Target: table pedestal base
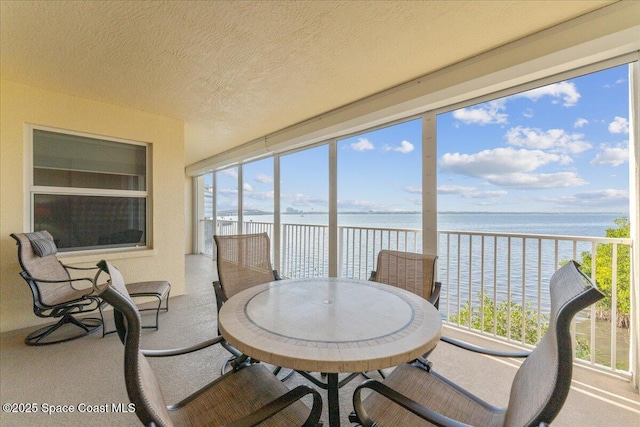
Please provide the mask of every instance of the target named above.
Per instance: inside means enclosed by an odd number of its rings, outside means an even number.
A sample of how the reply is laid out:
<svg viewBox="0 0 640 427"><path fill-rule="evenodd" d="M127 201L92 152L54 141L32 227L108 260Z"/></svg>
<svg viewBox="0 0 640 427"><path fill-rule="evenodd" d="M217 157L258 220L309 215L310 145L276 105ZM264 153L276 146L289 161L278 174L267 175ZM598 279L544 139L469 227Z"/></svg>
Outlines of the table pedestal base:
<svg viewBox="0 0 640 427"><path fill-rule="evenodd" d="M361 374L362 373L353 373L340 380L337 373L328 373L322 375L327 375L327 383L319 380L307 372L303 371L296 371L301 375L320 388L327 390L327 401L328 405L329 427L340 427L340 414L339 395L338 390L342 387Z"/></svg>

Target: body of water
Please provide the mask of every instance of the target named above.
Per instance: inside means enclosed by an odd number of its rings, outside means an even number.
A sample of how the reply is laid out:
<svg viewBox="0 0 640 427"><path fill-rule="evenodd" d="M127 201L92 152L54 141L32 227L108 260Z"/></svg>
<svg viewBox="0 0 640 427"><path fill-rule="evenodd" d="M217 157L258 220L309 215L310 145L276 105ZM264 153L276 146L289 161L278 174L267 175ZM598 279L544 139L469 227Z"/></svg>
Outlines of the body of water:
<svg viewBox="0 0 640 427"><path fill-rule="evenodd" d="M499 301L511 300L519 304L530 303L546 314L549 308L548 285L551 275L562 262L573 258L580 261L582 251L591 251L592 243L583 241L576 244L569 240L508 238L504 237L483 239L479 236L457 238L455 233L476 232L579 237L605 237L607 228L615 228L615 219L629 216L624 213L499 213L443 212L438 214L438 232L453 232L450 239L441 233L439 249L439 278L445 284L440 303L441 312L448 317L457 313L463 305L470 303L477 307L481 290ZM365 279L373 268L375 256L382 246L400 246L399 237L376 238L375 243L358 233L344 233L342 275L349 278L358 275ZM388 229L422 229L422 216L418 213L351 213L338 215L338 226ZM614 333L617 344L616 364L619 369L627 369L629 330L617 329L607 322L597 322L596 329L597 344L595 350L600 364L611 365L610 344ZM311 245L323 248L309 256L310 249L297 253L295 245L288 243L288 253L296 253L288 263L299 267L301 271L290 271L291 276L326 275L328 267L328 237L324 235L307 237L322 240ZM328 225L328 213L282 214L281 224L310 225ZM589 339L592 320L586 312L578 316L578 332L584 338ZM422 234L418 233L404 238L404 243L409 250L421 247ZM273 223L273 215L245 215L244 222ZM317 257L323 260L317 263L308 259ZM350 250L361 245L367 250ZM227 221L238 218L226 216Z"/></svg>
<svg viewBox="0 0 640 427"><path fill-rule="evenodd" d="M531 234L574 236L604 237L607 229L615 226L614 220L621 217L628 217L627 213L492 213L444 212L438 214L438 230ZM338 219L339 226L352 226L379 228L422 229L422 216L418 213L353 213L351 214L339 214ZM282 214L282 223L291 224L305 224L328 225L328 213L305 213L303 214ZM243 220L258 222L273 222L273 215L245 215ZM225 217L225 219L237 220L237 217Z"/></svg>

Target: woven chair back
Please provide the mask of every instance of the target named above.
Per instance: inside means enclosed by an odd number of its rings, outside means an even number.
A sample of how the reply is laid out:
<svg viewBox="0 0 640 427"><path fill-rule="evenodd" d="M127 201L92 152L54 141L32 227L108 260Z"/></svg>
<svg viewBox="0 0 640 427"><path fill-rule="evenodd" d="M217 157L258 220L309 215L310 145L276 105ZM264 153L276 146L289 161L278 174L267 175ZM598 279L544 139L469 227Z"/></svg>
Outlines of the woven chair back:
<svg viewBox="0 0 640 427"><path fill-rule="evenodd" d="M542 421L549 422L554 419L562 407L568 394L572 378L573 356L572 338L570 334L571 322L576 313L605 297L580 270L575 262L571 261L555 272L550 281L550 293L551 307L548 330L542 339L517 372L512 385L504 426L522 426L537 425Z"/></svg>
<svg viewBox="0 0 640 427"><path fill-rule="evenodd" d="M32 245L32 241L47 240L55 248L53 236L47 231L41 231L33 233L16 233L11 235L18 243L18 258L22 269L28 276L45 280L60 281L64 281L70 279L68 272L59 261L54 253L41 256L36 253ZM70 282L52 283L48 283L33 281L38 291L39 303L48 306L54 306L62 302L68 301L67 296L75 292Z"/></svg>
<svg viewBox="0 0 640 427"><path fill-rule="evenodd" d="M388 250L381 250L378 255L375 277L375 281L404 289L414 293L428 300L430 299L435 281L435 263L437 259L436 255L414 253Z"/></svg>
<svg viewBox="0 0 640 427"><path fill-rule="evenodd" d="M119 336L124 337L125 353L124 361L125 381L128 395L131 402L135 404L136 414L144 425L152 425L168 427L174 425L167 409L167 405L156 377L146 358L140 350L141 320L138 308L130 298L122 275L113 265L103 260L99 264L101 269L109 274L110 278L109 282L105 284L98 283L100 274L99 272L94 280L94 287L98 295L114 307L114 316L119 316L116 320Z"/></svg>
<svg viewBox="0 0 640 427"><path fill-rule="evenodd" d="M221 236L215 234L214 238L217 246L217 265L220 284L227 299L236 294L259 284L270 282L276 279L270 259L270 240L267 233L259 233L255 234Z"/></svg>

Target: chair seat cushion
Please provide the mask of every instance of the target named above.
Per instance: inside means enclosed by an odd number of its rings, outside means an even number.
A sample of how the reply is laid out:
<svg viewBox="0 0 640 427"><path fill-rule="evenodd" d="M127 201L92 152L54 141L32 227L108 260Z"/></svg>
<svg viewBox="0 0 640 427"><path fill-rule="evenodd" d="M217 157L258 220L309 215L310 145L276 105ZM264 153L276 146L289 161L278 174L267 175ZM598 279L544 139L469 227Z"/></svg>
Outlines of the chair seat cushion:
<svg viewBox="0 0 640 427"><path fill-rule="evenodd" d="M505 412L501 409L482 404L466 395L438 375L411 365L400 365L384 380L384 384L401 393L428 408L451 418L470 425L489 427L504 425ZM373 421L377 422L381 426L430 426L433 425L395 404L390 404L389 400L377 393L373 392L363 401L365 409Z"/></svg>
<svg viewBox="0 0 640 427"><path fill-rule="evenodd" d="M164 298L172 287L168 281L145 281L141 282L130 283L126 285L127 290L131 296L138 296L143 295L156 296L160 298Z"/></svg>
<svg viewBox="0 0 640 427"><path fill-rule="evenodd" d="M171 418L176 426L218 426L227 424L249 414L269 402L289 391L287 387L261 364L254 364L239 371L228 374L204 389L202 393L183 407L170 411ZM259 425L266 427L299 426L304 424L310 410L304 403L298 401Z"/></svg>

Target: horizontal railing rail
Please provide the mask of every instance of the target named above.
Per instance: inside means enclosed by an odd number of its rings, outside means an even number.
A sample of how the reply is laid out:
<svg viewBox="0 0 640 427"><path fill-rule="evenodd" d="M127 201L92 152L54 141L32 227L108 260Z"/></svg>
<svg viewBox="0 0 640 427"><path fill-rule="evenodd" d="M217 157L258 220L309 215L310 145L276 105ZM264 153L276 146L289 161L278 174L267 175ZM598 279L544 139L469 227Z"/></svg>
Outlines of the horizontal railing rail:
<svg viewBox="0 0 640 427"><path fill-rule="evenodd" d="M629 307L629 275L624 273L624 268L628 269L633 251L631 239L578 236L568 236L438 230L438 280L443 283L440 304L442 319L452 326L526 346L534 346L544 334L549 310L548 284L553 273L564 263L573 259L579 262L588 261L583 270L588 271L607 296L604 304L594 305L577 316L573 329L576 340L576 354L578 362L625 376L629 376L629 325L617 320L629 314L619 312L618 307ZM339 226L337 261L339 276L366 280L376 267L376 255L382 248L412 252L422 252L422 232L418 229L399 229L368 227ZM324 225L281 224L280 273L283 277L314 277L329 276L329 227ZM266 232L273 238L273 223L244 222L243 233ZM216 232L220 234L232 234L238 231L237 220L218 221ZM214 231L212 224L204 230Z"/></svg>

